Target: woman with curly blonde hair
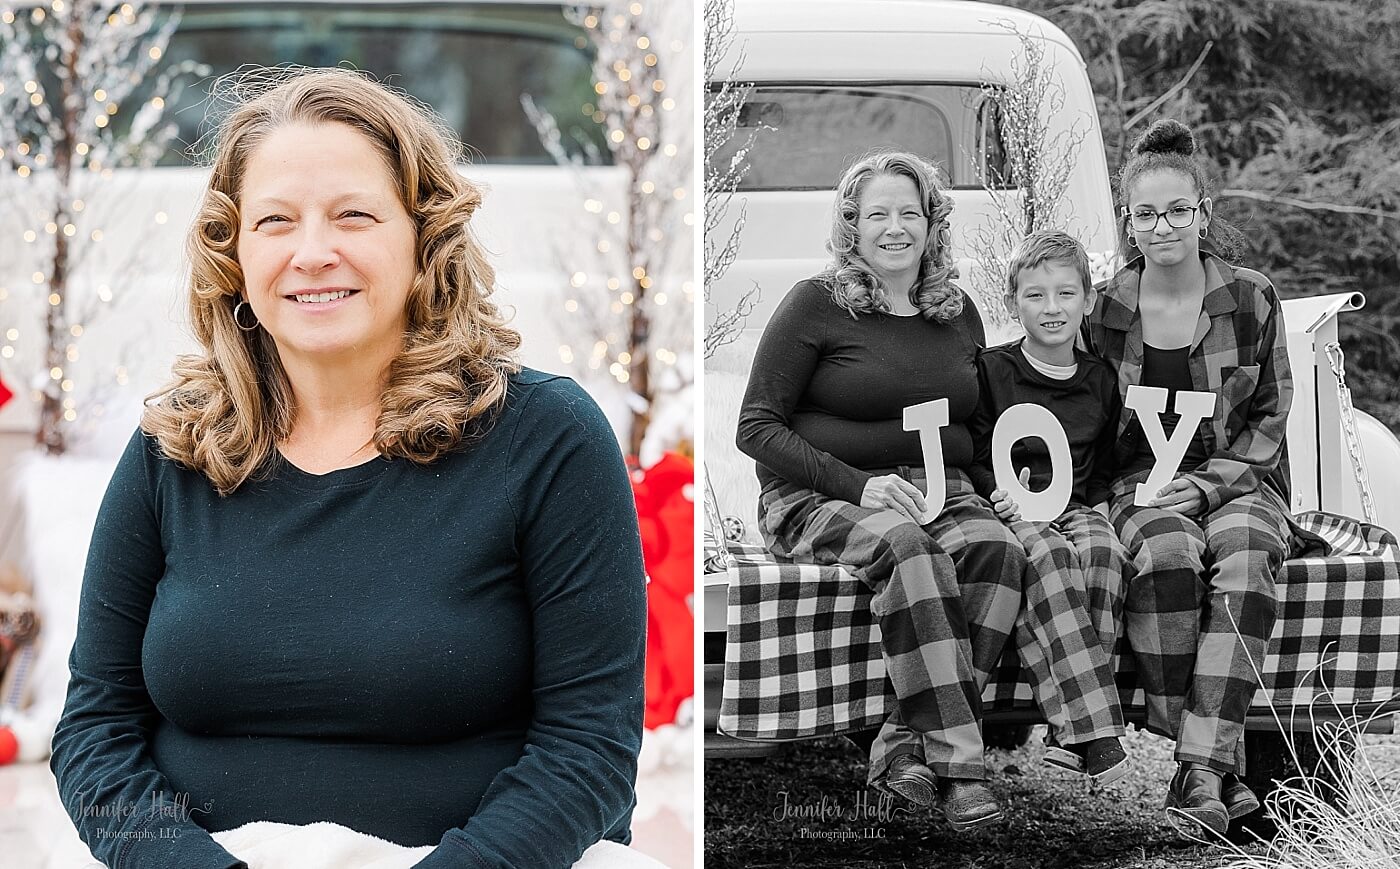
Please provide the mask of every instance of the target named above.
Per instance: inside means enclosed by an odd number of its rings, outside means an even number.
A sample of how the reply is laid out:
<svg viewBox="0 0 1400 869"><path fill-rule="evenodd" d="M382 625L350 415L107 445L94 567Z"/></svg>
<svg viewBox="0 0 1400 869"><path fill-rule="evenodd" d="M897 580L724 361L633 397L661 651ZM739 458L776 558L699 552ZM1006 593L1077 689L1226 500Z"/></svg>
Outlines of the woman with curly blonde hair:
<svg viewBox="0 0 1400 869"><path fill-rule="evenodd" d="M934 168L913 154L877 153L854 163L837 185L829 249L834 261L821 275L797 284L780 303L758 346L738 424L738 447L756 460L761 489L759 512L765 543L777 555L799 561L851 566L874 593L872 607L880 623L886 666L899 704L872 747L870 778L922 806L941 799L944 815L958 831L985 825L1002 816L997 800L987 785L979 718L981 688L1000 658L1021 607L1025 554L1017 539L975 492L967 472L974 452L967 424L979 400L975 356L986 339L976 308L953 283L948 224L952 203ZM945 507L935 516L926 516L926 482L919 434L902 429L905 407L946 398L949 424L941 429L944 460Z"/></svg>
<svg viewBox="0 0 1400 869"><path fill-rule="evenodd" d="M417 867L569 867L585 853L617 848L623 866L640 858L615 843L627 843L641 730L645 595L636 516L617 442L596 405L571 380L521 368L513 359L519 340L490 299L495 276L469 226L482 192L457 172L460 149L428 109L362 75L342 70L278 70L240 75L234 107L218 128L212 170L189 240L191 317L203 353L178 360L172 383L150 404L115 473L98 519L86 569L66 708L54 740L52 765L69 814L94 855L111 867L223 869L245 865L210 836L259 820L298 825L327 821L406 846L429 846Z"/></svg>

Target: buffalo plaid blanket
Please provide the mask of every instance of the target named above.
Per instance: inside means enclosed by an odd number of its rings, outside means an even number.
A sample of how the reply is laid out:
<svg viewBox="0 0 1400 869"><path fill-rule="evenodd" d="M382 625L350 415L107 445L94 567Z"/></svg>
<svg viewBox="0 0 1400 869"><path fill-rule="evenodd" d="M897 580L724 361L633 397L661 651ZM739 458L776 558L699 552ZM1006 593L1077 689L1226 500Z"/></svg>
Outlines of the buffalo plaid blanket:
<svg viewBox="0 0 1400 869"><path fill-rule="evenodd" d="M727 637L719 731L739 738L781 740L836 734L880 725L893 705L880 648L880 631L869 609L869 590L845 569L779 561L759 546L734 546L737 564L729 569ZM1254 711L1288 716L1294 706L1311 706L1321 715L1335 708L1368 710L1392 700L1400 687L1400 546L1385 529L1314 511L1294 517L1300 526L1328 541L1331 553L1286 560L1277 579L1280 608L1263 671L1263 686L1255 698ZM1013 648L1009 648L1001 666L983 691L984 713L1036 708ZM1121 702L1129 716L1144 706L1129 648L1120 640L1116 663Z"/></svg>

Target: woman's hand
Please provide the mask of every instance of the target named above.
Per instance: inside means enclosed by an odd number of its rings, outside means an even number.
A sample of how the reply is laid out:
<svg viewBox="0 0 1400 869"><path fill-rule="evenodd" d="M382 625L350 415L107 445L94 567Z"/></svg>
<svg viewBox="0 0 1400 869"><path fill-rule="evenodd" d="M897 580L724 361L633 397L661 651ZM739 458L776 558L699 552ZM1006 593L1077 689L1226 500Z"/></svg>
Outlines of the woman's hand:
<svg viewBox="0 0 1400 869"><path fill-rule="evenodd" d="M886 509L893 510L916 524L923 524L923 515L927 506L923 494L910 482L895 474L890 474L872 478L865 484L859 506L872 509Z"/></svg>
<svg viewBox="0 0 1400 869"><path fill-rule="evenodd" d="M1172 510L1188 516L1195 516L1203 510L1205 505L1204 495L1201 489L1188 479L1180 477L1158 490L1157 497L1148 502L1148 506Z"/></svg>

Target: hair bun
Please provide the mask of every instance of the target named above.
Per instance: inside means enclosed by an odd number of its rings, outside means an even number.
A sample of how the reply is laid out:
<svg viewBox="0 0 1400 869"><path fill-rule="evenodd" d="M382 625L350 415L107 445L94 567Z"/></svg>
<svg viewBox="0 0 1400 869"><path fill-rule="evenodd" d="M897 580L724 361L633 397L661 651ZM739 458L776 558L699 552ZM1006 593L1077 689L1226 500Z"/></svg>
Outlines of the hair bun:
<svg viewBox="0 0 1400 869"><path fill-rule="evenodd" d="M1189 156L1195 152L1195 142L1191 130L1180 122L1172 119L1163 119L1155 122L1133 144L1131 149L1134 154L1157 153L1173 153Z"/></svg>

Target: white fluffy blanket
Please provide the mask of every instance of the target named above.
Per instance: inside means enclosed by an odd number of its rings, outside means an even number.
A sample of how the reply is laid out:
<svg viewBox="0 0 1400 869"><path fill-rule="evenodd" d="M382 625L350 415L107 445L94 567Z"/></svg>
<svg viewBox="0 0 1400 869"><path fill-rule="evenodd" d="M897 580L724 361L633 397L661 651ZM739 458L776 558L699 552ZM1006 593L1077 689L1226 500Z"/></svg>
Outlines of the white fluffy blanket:
<svg viewBox="0 0 1400 869"><path fill-rule="evenodd" d="M308 825L292 825L269 822L253 822L232 830L213 834L214 840L253 869L410 869L436 846L406 847L329 822L320 822ZM572 869L665 869L664 865L639 852L614 842L602 841L589 848Z"/></svg>
<svg viewBox="0 0 1400 869"><path fill-rule="evenodd" d="M251 869L408 869L433 850L434 846L406 847L329 822L320 822L308 825L293 825L269 822L253 822L234 829L213 834L213 838L230 853L247 863Z"/></svg>

